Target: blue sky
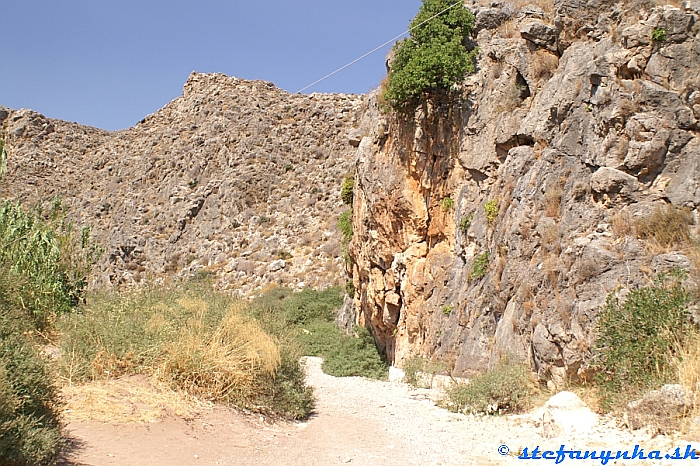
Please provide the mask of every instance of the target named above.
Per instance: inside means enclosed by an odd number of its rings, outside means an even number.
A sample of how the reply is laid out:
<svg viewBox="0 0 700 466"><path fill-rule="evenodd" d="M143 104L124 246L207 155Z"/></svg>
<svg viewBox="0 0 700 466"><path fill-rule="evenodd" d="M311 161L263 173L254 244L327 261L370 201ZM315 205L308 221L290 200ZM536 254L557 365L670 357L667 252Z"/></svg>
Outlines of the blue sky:
<svg viewBox="0 0 700 466"><path fill-rule="evenodd" d="M421 0L228 0L172 1L138 0L0 0L0 105L12 108L30 108L51 117L112 130L129 127L178 96L190 71L219 72L246 79L263 79L291 92L295 92L406 30L421 5ZM377 86L385 73L384 57L390 46L381 50L305 92L333 92L364 93Z"/></svg>

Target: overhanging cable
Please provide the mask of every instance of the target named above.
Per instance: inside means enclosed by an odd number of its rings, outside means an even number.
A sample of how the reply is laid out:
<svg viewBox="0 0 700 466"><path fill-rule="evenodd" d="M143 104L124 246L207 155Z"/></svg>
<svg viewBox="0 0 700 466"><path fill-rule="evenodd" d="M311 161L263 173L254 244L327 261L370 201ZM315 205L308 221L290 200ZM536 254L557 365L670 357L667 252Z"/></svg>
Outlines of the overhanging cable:
<svg viewBox="0 0 700 466"><path fill-rule="evenodd" d="M319 83L341 71L380 49L392 42L398 39L406 34L448 11L457 5L461 4L461 1L451 5L447 8L427 19L415 26L410 28L406 31L389 40L370 51L352 61L330 73L314 82L296 92L300 93L309 88Z"/></svg>

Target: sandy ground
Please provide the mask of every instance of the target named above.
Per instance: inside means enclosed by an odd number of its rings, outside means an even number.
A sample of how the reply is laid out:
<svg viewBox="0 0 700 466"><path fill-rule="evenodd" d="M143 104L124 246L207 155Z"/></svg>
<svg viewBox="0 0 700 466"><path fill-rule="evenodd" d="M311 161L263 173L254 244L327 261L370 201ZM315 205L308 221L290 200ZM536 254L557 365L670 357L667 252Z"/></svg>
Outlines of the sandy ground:
<svg viewBox="0 0 700 466"><path fill-rule="evenodd" d="M524 464L514 453L525 447L557 450L561 444L571 448L606 450L631 449L639 443L647 452L656 449L666 453L689 443L678 437L654 437L643 431L631 432L618 428L613 420L602 420L598 427L584 434L565 434L558 438L546 439L528 416L478 418L450 413L433 405L436 392L411 388L405 384L377 381L360 378L336 378L322 373L320 358L308 358L306 365L309 383L314 386L318 402L314 414L304 423L271 423L259 416L246 415L221 407L179 408L177 416L170 408L144 422L105 422L80 418L78 411L68 413L68 428L74 440L74 448L66 460L69 464L98 466L107 465L330 465L338 464L371 465L499 465ZM700 460L612 460L606 464L617 465L651 464L674 465L699 464ZM135 398L127 405L135 419L145 419L140 413L153 411ZM590 461L567 459L562 464L582 465L601 464L600 460ZM511 453L503 457L498 451L500 445L507 445ZM131 391L125 386L123 390L122 398ZM555 464L554 460L543 460L545 464Z"/></svg>

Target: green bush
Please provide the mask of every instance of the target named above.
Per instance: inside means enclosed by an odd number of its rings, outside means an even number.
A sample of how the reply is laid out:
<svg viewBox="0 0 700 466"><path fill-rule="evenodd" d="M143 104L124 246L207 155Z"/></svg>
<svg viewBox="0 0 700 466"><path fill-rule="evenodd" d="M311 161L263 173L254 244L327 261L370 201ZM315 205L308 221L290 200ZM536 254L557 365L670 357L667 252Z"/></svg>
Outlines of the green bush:
<svg viewBox="0 0 700 466"><path fill-rule="evenodd" d="M32 329L25 316L18 312L13 312L9 306L0 304L0 464L23 466L37 466L53 464L66 445L63 439L59 417L60 404L57 392L52 383L52 377L37 350L37 346L31 337Z"/></svg>
<svg viewBox="0 0 700 466"><path fill-rule="evenodd" d="M447 90L454 84L460 82L467 73L473 73L476 50L468 51L462 43L471 30L474 22L474 15L460 2L455 3L451 0L423 0L423 4L410 26L410 37L396 44L394 48L395 54L388 77L388 83L381 99L396 110L402 110L408 103L417 99L425 92L437 92ZM432 19L431 17L441 12L443 13Z"/></svg>
<svg viewBox="0 0 700 466"><path fill-rule="evenodd" d="M38 352L37 335L52 331L51 324L58 315L70 312L83 296L88 273L99 252L89 241L89 229L84 229L78 239L71 223L66 221L62 213L60 202L55 201L51 209L43 215L40 206L28 212L17 203L2 201L0 205L0 463L18 466L53 464L65 446L59 419L60 400L53 384L53 375Z"/></svg>
<svg viewBox="0 0 700 466"><path fill-rule="evenodd" d="M455 205L454 201L451 197L447 196L448 197L443 198L440 202L441 207L446 211L453 209L454 209Z"/></svg>
<svg viewBox="0 0 700 466"><path fill-rule="evenodd" d="M347 335L332 322L317 320L303 327L299 335L300 340L305 344L305 353L310 356L318 356L324 359L322 368L325 373L336 377L353 376L360 376L377 379L385 379L388 374L388 367L379 354L373 338L367 329L358 326L351 335Z"/></svg>
<svg viewBox="0 0 700 466"><path fill-rule="evenodd" d="M675 269L669 274L659 274L651 286L641 287L631 290L623 301L614 293L608 295L606 303L599 313L597 324L596 355L597 364L601 370L598 374L598 382L602 393L601 407L610 409L643 391L656 388L673 379L674 375L672 364L675 353L682 342L694 329L688 308L690 294L683 284L686 273Z"/></svg>
<svg viewBox="0 0 700 466"><path fill-rule="evenodd" d="M460 220L458 224L458 226L459 230L466 234L468 231L473 221L474 216L473 212L468 215L463 216Z"/></svg>
<svg viewBox="0 0 700 466"><path fill-rule="evenodd" d="M490 256L488 251L486 251L476 256L472 264L472 269L470 275L470 279L478 279L482 278L486 275L488 271L489 261Z"/></svg>
<svg viewBox="0 0 700 466"><path fill-rule="evenodd" d="M498 204L496 200L489 200L484 204L484 208L488 222L491 223L497 218L498 214Z"/></svg>
<svg viewBox="0 0 700 466"><path fill-rule="evenodd" d="M282 338L292 338L294 343L299 345L300 355L317 356L324 358L323 371L335 376L349 376L354 375L372 378L386 378L389 369L379 353L373 338L365 328L357 328L352 336L345 334L335 323L336 310L343 304L343 292L338 286L321 291L305 290L299 293L292 293L284 289L273 289L251 303L255 314L261 316L261 320L277 328L274 332Z"/></svg>
<svg viewBox="0 0 700 466"><path fill-rule="evenodd" d="M342 241L346 244L350 242L353 234L352 215L352 211L353 210L349 209L340 214L338 221L338 227L342 234Z"/></svg>
<svg viewBox="0 0 700 466"><path fill-rule="evenodd" d="M667 34L664 28L655 27L657 28L654 28L651 34L651 38L652 42L662 42L667 40Z"/></svg>
<svg viewBox="0 0 700 466"><path fill-rule="evenodd" d="M84 296L89 271L98 258L101 252L90 240L90 228L83 228L78 236L72 223L65 219L60 201L56 198L44 219L40 205L29 212L18 203L7 201L0 202L0 262L6 264L13 279L13 284L8 290L8 298L12 304L27 311L29 317L41 328L57 315L71 311Z"/></svg>
<svg viewBox="0 0 700 466"><path fill-rule="evenodd" d="M454 412L481 414L499 414L522 411L528 408L530 397L533 391L529 375L529 370L527 366L503 361L493 370L471 378L468 383L452 385L446 392L446 398L441 404L448 409Z"/></svg>
<svg viewBox="0 0 700 466"><path fill-rule="evenodd" d="M343 182L341 189L341 198L344 204L352 206L353 202L354 192L354 177L347 177Z"/></svg>
<svg viewBox="0 0 700 466"><path fill-rule="evenodd" d="M403 366L404 376L404 381L409 384L415 387L421 387L421 380L418 379L421 374L426 374L430 376L441 373L450 375L451 369L450 365L441 361L431 361L421 356L414 356L405 361ZM427 382L423 388L429 388Z"/></svg>

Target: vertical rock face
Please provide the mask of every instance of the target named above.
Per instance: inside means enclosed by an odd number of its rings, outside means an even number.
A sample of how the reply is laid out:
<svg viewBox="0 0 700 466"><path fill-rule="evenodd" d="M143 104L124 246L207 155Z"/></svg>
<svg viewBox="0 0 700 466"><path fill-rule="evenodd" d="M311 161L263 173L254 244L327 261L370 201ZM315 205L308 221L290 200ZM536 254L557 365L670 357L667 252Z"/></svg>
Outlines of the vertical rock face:
<svg viewBox="0 0 700 466"><path fill-rule="evenodd" d="M0 186L3 196L17 198L27 203L60 194L69 217L81 224L92 224L94 237L106 249L94 285L132 285L190 273L202 269L216 273L221 288L247 292L270 283L298 287L311 286L324 287L340 282L339 234L335 222L343 206L338 193L344 175L351 170L354 150L347 137L356 128L362 108L362 97L349 95L292 95L274 87L271 83L240 80L220 74L192 74L185 85L183 95L129 129L113 133L48 118L28 110L0 110L9 155L7 176Z"/></svg>
<svg viewBox="0 0 700 466"><path fill-rule="evenodd" d="M700 201L699 70L700 62L699 11L690 2L682 9L646 3L562 0L549 12L533 6L476 9L479 53L478 72L447 95L428 99L407 115L381 114L372 95L362 124L368 129L358 148L354 208L354 234L351 245L357 323L369 326L392 363L400 365L408 356L418 354L453 362L457 376L484 370L506 355L529 363L544 377L557 380L585 375L596 314L611 290L644 282L651 275L654 256L637 238L624 234L633 220L649 216L657 207L668 203L693 210L696 220ZM654 29L664 29L666 41L651 41Z"/></svg>

